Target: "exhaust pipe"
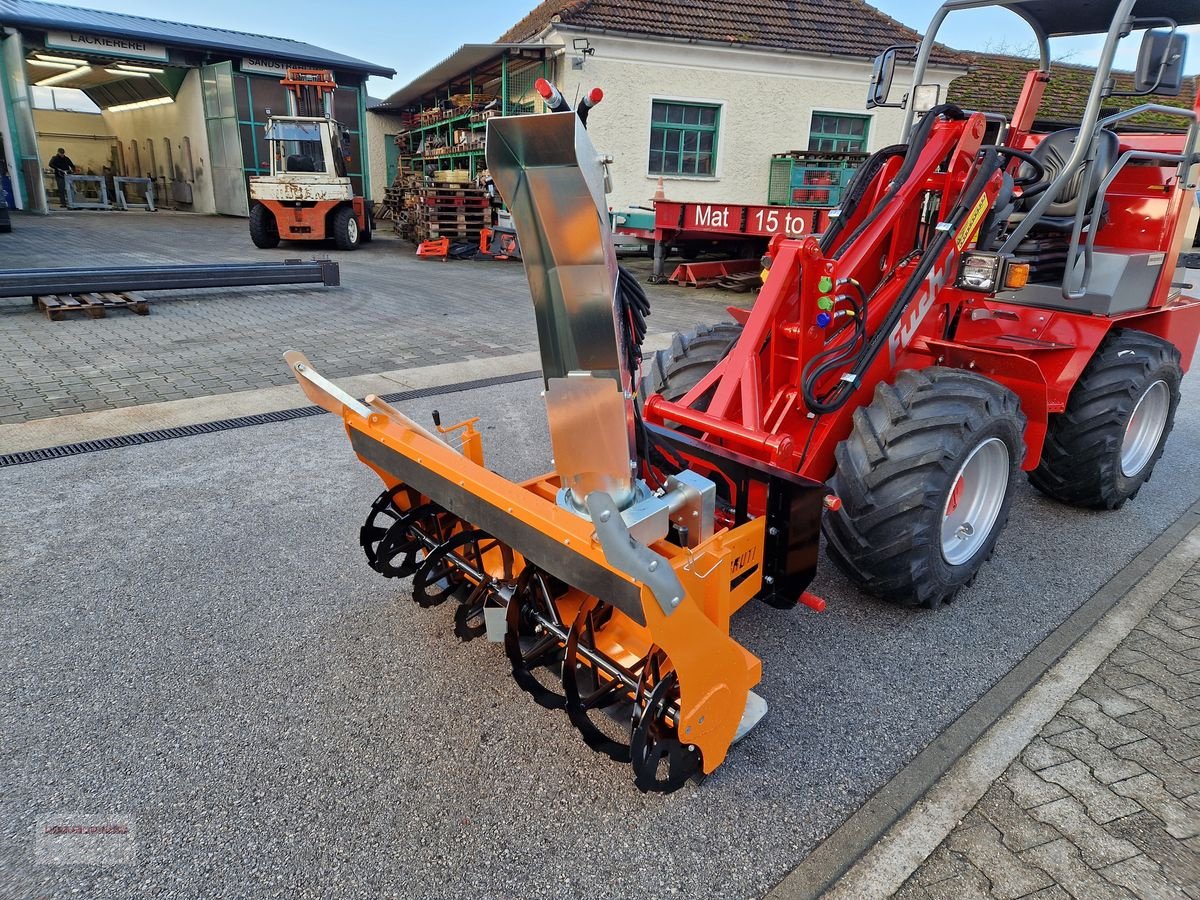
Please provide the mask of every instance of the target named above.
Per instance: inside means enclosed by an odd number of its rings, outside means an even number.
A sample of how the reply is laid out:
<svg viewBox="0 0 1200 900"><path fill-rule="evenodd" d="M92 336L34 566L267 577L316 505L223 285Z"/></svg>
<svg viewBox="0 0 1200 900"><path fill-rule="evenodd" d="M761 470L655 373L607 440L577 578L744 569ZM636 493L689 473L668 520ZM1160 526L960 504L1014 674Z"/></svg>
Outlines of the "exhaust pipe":
<svg viewBox="0 0 1200 900"><path fill-rule="evenodd" d="M622 511L634 502L636 491L636 448L630 374L621 343L615 300L618 272L604 196L604 167L581 121L563 100L566 112L488 119L486 159L488 170L512 214L533 299L542 364L549 429L556 468L564 487L563 504L586 516L588 494L605 491Z"/></svg>

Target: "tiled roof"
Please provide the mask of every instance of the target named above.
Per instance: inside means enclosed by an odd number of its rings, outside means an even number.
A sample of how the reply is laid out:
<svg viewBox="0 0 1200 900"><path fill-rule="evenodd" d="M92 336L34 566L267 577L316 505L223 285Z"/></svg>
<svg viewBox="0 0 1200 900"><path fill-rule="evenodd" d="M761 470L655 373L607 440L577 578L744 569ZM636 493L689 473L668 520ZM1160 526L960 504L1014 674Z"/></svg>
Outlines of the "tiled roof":
<svg viewBox="0 0 1200 900"><path fill-rule="evenodd" d="M270 56L297 63L311 63L338 69L388 77L396 73L392 69L291 39L254 34L113 12L94 10L32 0L0 0L0 25L42 29L77 30L100 34L139 38L169 45L219 50L231 54Z"/></svg>
<svg viewBox="0 0 1200 900"><path fill-rule="evenodd" d="M679 37L721 44L825 55L845 55L871 58L892 44L918 43L921 35L860 0L708 0L702 3L691 0L545 0L500 38L501 42L528 41L554 21L583 30L600 30L640 36ZM938 47L933 61L955 65L965 65L965 58L948 48Z"/></svg>
<svg viewBox="0 0 1200 900"><path fill-rule="evenodd" d="M955 79L950 85L948 99L967 109L1008 113L1015 107L1027 72L1038 67L1036 60L1011 55L979 53L973 55L972 66L967 75ZM1091 67L1052 61L1050 81L1046 87L1038 118L1058 122L1079 122L1096 70ZM1104 108L1125 109L1145 103L1154 103L1191 109L1196 93L1200 76L1184 78L1183 89L1178 97L1152 95L1137 97L1109 97L1103 103ZM1182 119L1150 112L1128 120L1129 124L1185 130L1187 125ZM1132 73L1114 71L1113 76L1118 90L1132 90Z"/></svg>

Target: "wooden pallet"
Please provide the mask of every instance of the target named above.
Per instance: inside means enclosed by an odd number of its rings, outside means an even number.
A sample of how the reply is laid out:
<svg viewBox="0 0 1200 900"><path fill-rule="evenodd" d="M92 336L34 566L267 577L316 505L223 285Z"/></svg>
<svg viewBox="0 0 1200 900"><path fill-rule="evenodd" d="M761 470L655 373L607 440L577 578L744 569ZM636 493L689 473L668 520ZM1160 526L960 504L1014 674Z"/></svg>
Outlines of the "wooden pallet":
<svg viewBox="0 0 1200 900"><path fill-rule="evenodd" d="M33 298L35 303L51 321L59 321L68 313L82 313L93 319L105 317L109 309L126 309L138 315L148 315L150 310L147 301L136 294L121 292L105 292L103 293L61 294L40 296Z"/></svg>

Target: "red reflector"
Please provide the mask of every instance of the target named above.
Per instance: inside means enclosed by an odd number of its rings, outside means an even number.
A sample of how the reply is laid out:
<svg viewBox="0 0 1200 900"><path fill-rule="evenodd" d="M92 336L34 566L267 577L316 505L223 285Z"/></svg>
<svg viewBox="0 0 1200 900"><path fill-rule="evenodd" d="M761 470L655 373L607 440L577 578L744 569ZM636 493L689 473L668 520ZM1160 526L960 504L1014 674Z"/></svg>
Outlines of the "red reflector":
<svg viewBox="0 0 1200 900"><path fill-rule="evenodd" d="M553 95L553 89L547 79L540 78L535 81L535 89L542 98L549 100Z"/></svg>
<svg viewBox="0 0 1200 900"><path fill-rule="evenodd" d="M604 95L602 90L597 87L592 89L588 95L592 105L598 104L602 100Z"/></svg>
<svg viewBox="0 0 1200 900"><path fill-rule="evenodd" d="M831 511L837 511L841 509L842 505L841 499L837 495L829 494L824 497L824 504L825 508Z"/></svg>
<svg viewBox="0 0 1200 900"><path fill-rule="evenodd" d="M799 602L804 605L817 612L823 612L826 608L826 601L806 591L800 597Z"/></svg>

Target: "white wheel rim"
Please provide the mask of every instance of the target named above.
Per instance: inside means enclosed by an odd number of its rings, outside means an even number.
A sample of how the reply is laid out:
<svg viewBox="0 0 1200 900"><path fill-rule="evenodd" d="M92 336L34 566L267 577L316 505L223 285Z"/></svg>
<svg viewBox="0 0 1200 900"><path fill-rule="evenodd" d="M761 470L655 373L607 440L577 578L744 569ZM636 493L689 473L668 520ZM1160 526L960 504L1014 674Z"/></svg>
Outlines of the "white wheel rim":
<svg viewBox="0 0 1200 900"><path fill-rule="evenodd" d="M352 218L348 220L347 231L347 236L350 243L355 243L358 239L358 235L359 231L356 219Z"/></svg>
<svg viewBox="0 0 1200 900"><path fill-rule="evenodd" d="M977 445L964 462L952 482L943 507L942 532L942 556L948 564L956 566L965 564L977 555L989 539L1000 513L1007 492L1010 470L1009 450L1001 439L992 437Z"/></svg>
<svg viewBox="0 0 1200 900"><path fill-rule="evenodd" d="M1121 447L1121 470L1126 477L1132 477L1140 473L1150 461L1159 443L1167 421L1170 403L1170 393L1166 383L1160 379L1149 386L1138 401L1127 423Z"/></svg>

